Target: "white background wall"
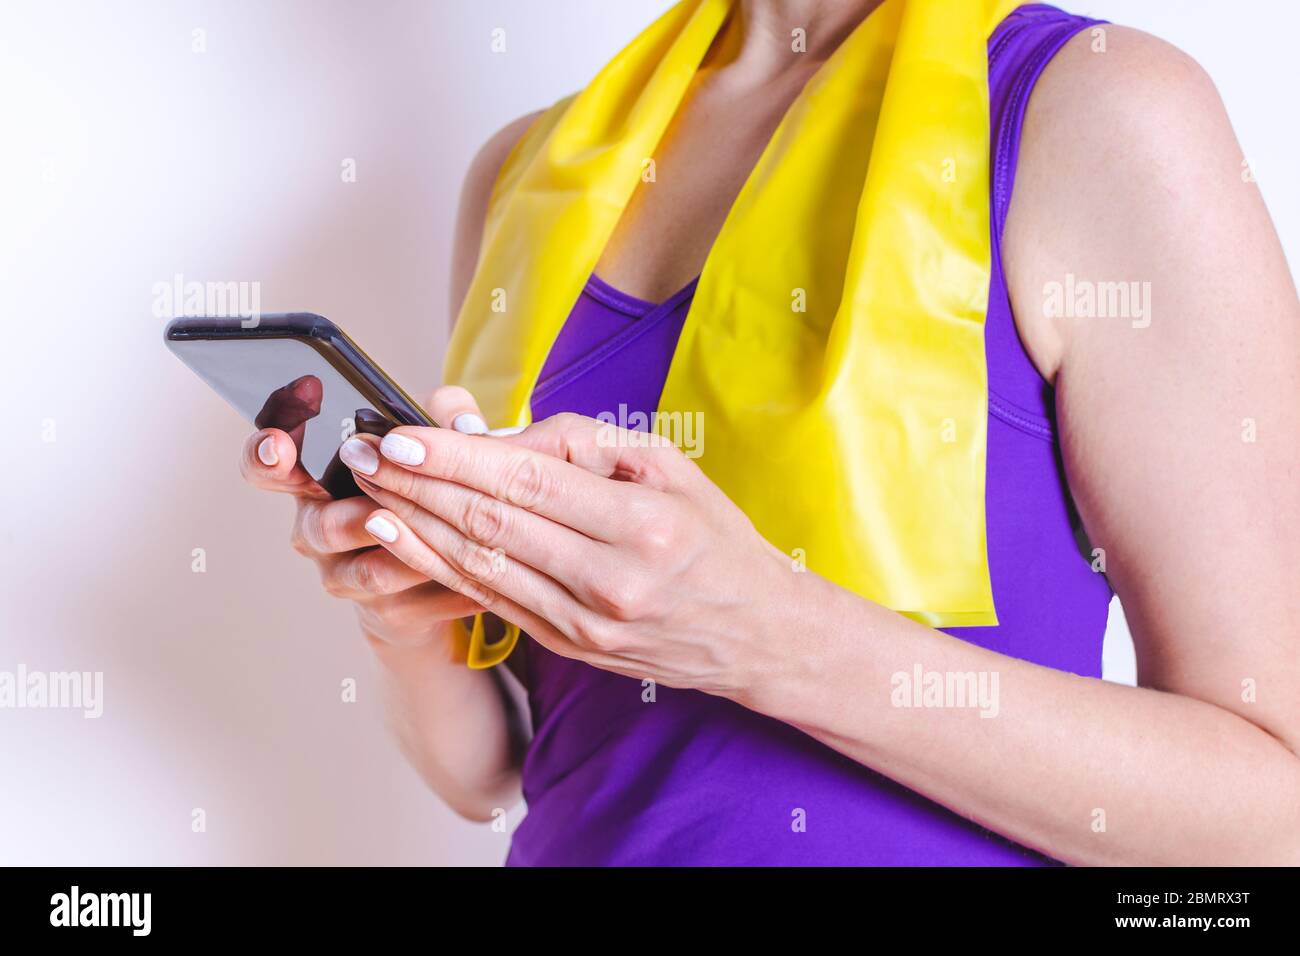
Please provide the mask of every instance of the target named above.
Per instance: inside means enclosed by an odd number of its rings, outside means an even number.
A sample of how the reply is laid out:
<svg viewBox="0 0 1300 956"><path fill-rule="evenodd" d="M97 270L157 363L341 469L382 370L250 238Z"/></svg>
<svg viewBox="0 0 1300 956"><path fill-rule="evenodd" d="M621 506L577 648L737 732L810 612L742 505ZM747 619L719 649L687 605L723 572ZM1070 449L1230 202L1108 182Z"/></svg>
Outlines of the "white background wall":
<svg viewBox="0 0 1300 956"><path fill-rule="evenodd" d="M451 217L460 180L473 151L497 127L574 89L665 4L665 0L407 0L403 2L87 2L7 0L0 14L0 298L4 335L0 397L9 419L0 489L5 503L0 568L0 669L104 671L105 711L98 721L60 710L0 710L0 863L499 863L508 837L454 819L405 767L379 723L369 662L347 607L320 594L313 568L287 550L291 503L244 488L235 467L246 426L162 348L150 288L179 274L196 281L260 281L263 310L315 310L336 320L414 392L436 385L447 321L444 304ZM1300 22L1293 2L1150 1L1072 7L1152 30L1192 52L1217 79L1293 259L1300 248L1300 191L1293 170L1300 143L1288 104L1298 91L1294 41ZM1131 668L1121 639L1108 648L1110 675ZM341 703L340 681L358 680L359 703ZM489 52L494 27L506 28L507 53ZM206 810L207 833L191 833L191 810ZM191 550L206 550L207 573L191 572ZM341 182L343 159L356 159L357 182ZM193 29L206 30L206 53L192 52Z"/></svg>

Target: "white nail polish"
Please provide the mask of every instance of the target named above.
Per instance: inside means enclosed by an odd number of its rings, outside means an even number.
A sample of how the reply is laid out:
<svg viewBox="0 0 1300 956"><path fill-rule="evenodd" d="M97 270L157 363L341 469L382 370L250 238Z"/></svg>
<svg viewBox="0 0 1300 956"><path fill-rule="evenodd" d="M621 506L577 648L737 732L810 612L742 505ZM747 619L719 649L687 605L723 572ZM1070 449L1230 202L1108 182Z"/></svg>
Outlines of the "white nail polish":
<svg viewBox="0 0 1300 956"><path fill-rule="evenodd" d="M379 462L378 457L370 445L356 438L351 438L340 448L340 458L349 468L367 475L373 475L378 470Z"/></svg>
<svg viewBox="0 0 1300 956"><path fill-rule="evenodd" d="M273 467L278 464L279 459L278 454L275 448L275 442L273 436L268 436L259 443L257 450L257 454L260 461L265 465L269 467Z"/></svg>
<svg viewBox="0 0 1300 956"><path fill-rule="evenodd" d="M404 465L419 465L425 460L425 448L422 443L405 436L396 434L389 434L382 439L380 447L381 453L390 460Z"/></svg>
<svg viewBox="0 0 1300 956"><path fill-rule="evenodd" d="M472 413L463 413L455 418L452 424L454 430L467 434L483 434L489 432L486 423L479 415Z"/></svg>
<svg viewBox="0 0 1300 956"><path fill-rule="evenodd" d="M525 430L525 425L506 427L490 430L486 433L492 436L505 436L518 434Z"/></svg>
<svg viewBox="0 0 1300 956"><path fill-rule="evenodd" d="M398 529L392 522L380 515L374 515L366 522L365 527L367 531L382 541L389 543L396 541L398 536Z"/></svg>

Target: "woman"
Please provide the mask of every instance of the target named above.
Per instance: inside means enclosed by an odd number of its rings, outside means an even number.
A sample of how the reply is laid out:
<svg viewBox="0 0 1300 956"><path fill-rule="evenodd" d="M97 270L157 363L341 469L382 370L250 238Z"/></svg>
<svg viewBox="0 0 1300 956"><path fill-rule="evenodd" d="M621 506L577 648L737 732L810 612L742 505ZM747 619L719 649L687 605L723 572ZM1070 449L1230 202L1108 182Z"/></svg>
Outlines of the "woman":
<svg viewBox="0 0 1300 956"><path fill-rule="evenodd" d="M1300 554L1299 304L1279 244L1211 83L1189 58L1146 35L1033 4L998 14L978 40L987 55L987 167L963 158L931 179L986 191L988 214L962 199L989 242L977 375L951 364L936 393L977 383L979 402L955 401L951 432L922 454L928 418L883 463L855 446L872 428L839 428L829 453L802 457L785 432L807 424L795 414L764 434L749 427L827 366L836 336L879 318L879 308L842 308L806 366L726 370L735 389L706 394L709 355L685 341L698 312L730 321L740 341L771 303L731 311L714 307L732 259L717 250L759 235L727 228L731 218L783 199L780 154L855 164L855 104L804 95L857 68L865 89L875 60L834 55L880 30L882 74L940 60L933 49L904 62L927 29L941 34L960 7L893 0L739 0L704 33L703 57L678 96L609 235L571 234L600 254L552 341L525 306L489 327L485 293L497 292L498 242L547 239L557 220L522 220L537 230L494 237L520 181L562 143L551 134L567 106L513 122L483 148L465 183L453 265L452 309L462 312L448 380L431 402L440 429L409 428L347 443L342 454L369 497L328 502L295 465L293 442L273 429L250 437L242 463L249 481L297 496L296 549L319 562L327 591L354 601L382 670L398 739L429 785L464 816L485 821L524 794L529 808L510 851L513 864L1169 864L1300 863L1300 638L1293 615ZM892 208L944 210L939 184L925 205L908 207L901 173L891 179L887 123L924 125L925 116L881 108L865 182L837 200L889 241L840 248L813 228L761 234L809 263L844 262L843 286L866 296L894 279L872 256L925 243L925 216L886 228ZM713 401L698 464L667 441L644 442L591 416L656 411L673 388ZM467 668L462 617L484 611L526 631L507 662L528 690L532 735L525 748L521 708L494 670ZM1139 688L1097 680L1110 589L1122 598L1137 649ZM932 600L950 568L914 560L898 510L914 525L951 530L964 603ZM802 527L812 540L870 551L884 576L918 568L917 603L894 599L891 580L845 587L858 565L800 545ZM643 100L611 93L576 100L614 145L645 132ZM543 343L546 367L517 381L484 373L483 340L510 350L512 337ZM941 440L970 452L984 509L971 509L956 465L951 500L921 491L943 465ZM660 56L652 33L590 89ZM679 44L717 4L702 0L666 27ZM889 379L901 409L925 400L912 374ZM941 111L974 87L957 83L911 105ZM934 334L908 345L922 363L956 345ZM868 395L876 383L852 379L808 393ZM919 486L892 488L889 508L863 498L904 473ZM864 229L830 205L818 212L828 231ZM817 147L812 116L842 123L840 138ZM945 279L914 298L918 316L952 290ZM871 356L894 346L878 336L836 354ZM790 307L785 322L804 330L827 314ZM514 389L531 408L507 414L498 396ZM552 294L545 268L531 264L538 297ZM853 402L814 417L855 422ZM753 417L726 415L738 393Z"/></svg>

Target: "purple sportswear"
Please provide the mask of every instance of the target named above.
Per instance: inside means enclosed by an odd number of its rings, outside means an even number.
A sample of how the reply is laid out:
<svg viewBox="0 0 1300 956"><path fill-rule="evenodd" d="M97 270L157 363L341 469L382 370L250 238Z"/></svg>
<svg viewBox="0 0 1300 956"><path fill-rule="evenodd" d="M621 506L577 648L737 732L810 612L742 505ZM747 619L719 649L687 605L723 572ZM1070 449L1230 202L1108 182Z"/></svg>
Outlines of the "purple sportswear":
<svg viewBox="0 0 1300 956"><path fill-rule="evenodd" d="M528 814L515 833L508 861L511 865L728 864L849 865L1041 865L1053 862L993 833L835 752L792 727L715 696L658 686L653 703L644 702L641 683L556 656L530 640L524 646L534 734L522 771ZM1098 22L1037 4L1020 7L1001 23L988 42L991 108L993 260L985 336L990 385L986 490L988 553L999 626L949 629L952 636L1004 654L1089 677L1099 677L1110 590L1104 576L1092 572L1076 538L1077 523L1063 476L1050 388L1033 367L1018 337L1002 272L1000 238L1008 209L1026 101L1043 67L1073 34ZM585 414L655 411L696 283L658 304L629 297L593 275L556 340L531 399L535 421L565 410Z"/></svg>

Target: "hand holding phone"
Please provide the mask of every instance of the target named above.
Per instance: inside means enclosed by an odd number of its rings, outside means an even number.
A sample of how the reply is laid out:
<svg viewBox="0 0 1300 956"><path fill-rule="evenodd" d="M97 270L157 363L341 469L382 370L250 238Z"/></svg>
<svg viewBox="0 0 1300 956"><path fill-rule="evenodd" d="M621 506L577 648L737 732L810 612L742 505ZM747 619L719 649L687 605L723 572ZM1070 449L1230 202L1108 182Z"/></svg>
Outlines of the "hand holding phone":
<svg viewBox="0 0 1300 956"><path fill-rule="evenodd" d="M446 386L435 391L428 414L340 330L321 316L301 314L263 316L256 327L245 328L239 319L175 319L167 326L166 345L258 429L245 443L240 467L245 479L259 488L293 495L298 506L292 537L294 550L316 563L327 592L355 602L364 633L388 646L409 647L452 638L448 623L483 611L475 602L422 576L376 543L364 524L377 506L360 492L338 453L343 442L354 433L382 435L398 424L434 426L437 420L450 423L463 416L481 420L472 396L463 389Z"/></svg>

